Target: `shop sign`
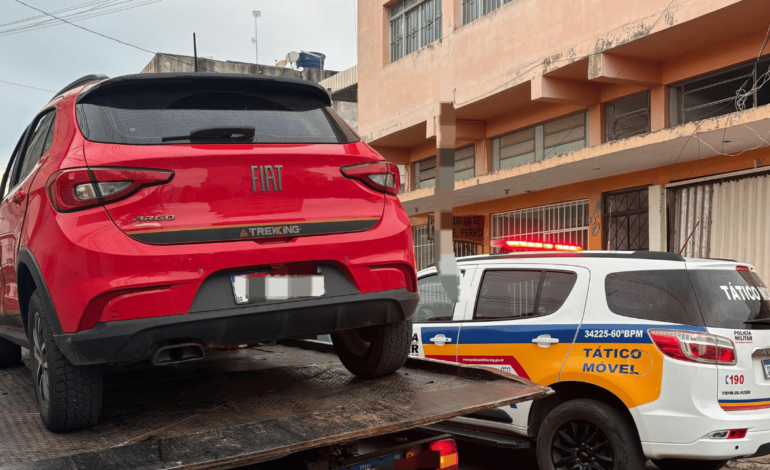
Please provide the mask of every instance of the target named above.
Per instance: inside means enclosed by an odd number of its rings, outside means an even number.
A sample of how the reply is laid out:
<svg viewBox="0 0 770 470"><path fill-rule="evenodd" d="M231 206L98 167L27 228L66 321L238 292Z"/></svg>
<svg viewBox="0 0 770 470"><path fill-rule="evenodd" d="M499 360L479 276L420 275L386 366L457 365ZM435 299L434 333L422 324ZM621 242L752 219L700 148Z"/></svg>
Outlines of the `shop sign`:
<svg viewBox="0 0 770 470"><path fill-rule="evenodd" d="M453 241L458 242L468 242L476 244L483 244L484 240L484 232L485 216L481 215L467 215L463 216L453 216L453 223L452 227L453 237ZM428 214L428 240L434 240L434 214Z"/></svg>

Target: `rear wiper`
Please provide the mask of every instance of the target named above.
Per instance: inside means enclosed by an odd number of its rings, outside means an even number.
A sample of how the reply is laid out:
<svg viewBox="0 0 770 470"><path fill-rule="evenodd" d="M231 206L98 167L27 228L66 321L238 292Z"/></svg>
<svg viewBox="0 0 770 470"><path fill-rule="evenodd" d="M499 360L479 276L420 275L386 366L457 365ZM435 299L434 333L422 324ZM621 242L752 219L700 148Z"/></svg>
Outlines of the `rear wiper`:
<svg viewBox="0 0 770 470"><path fill-rule="evenodd" d="M253 139L255 132L255 127L242 126L240 127L218 127L198 129L191 131L189 135L179 136L174 136L162 137L162 142L178 140L190 140L200 138L210 138L208 137L219 138L246 139Z"/></svg>
<svg viewBox="0 0 770 470"><path fill-rule="evenodd" d="M742 323L747 324L755 324L766 323L770 323L770 318L761 318L763 319L758 319L748 320Z"/></svg>

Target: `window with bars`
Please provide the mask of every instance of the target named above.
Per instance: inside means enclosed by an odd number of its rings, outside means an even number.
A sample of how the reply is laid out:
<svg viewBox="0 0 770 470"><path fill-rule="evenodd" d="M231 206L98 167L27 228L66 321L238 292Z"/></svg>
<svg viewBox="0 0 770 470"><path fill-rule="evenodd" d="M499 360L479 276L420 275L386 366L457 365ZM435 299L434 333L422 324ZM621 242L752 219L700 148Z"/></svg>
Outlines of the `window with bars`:
<svg viewBox="0 0 770 470"><path fill-rule="evenodd" d="M413 226L413 236L414 242L416 270L419 271L426 268L430 265L434 263L434 241L428 238L428 225ZM479 249L479 245L473 243L453 241L455 257L471 256L481 254L482 250Z"/></svg>
<svg viewBox="0 0 770 470"><path fill-rule="evenodd" d="M505 4L509 3L514 0L462 0L462 24L465 25L495 10Z"/></svg>
<svg viewBox="0 0 770 470"><path fill-rule="evenodd" d="M589 212L588 199L518 210L496 214L492 214L491 240L500 240L509 239L577 245L581 246L585 251L588 247L589 225ZM494 252L500 252L499 248L492 247Z"/></svg>
<svg viewBox="0 0 770 470"><path fill-rule="evenodd" d="M493 172L554 157L583 148L587 145L587 139L588 131L587 127L588 117L586 112L581 112L526 129L518 131L493 139L492 143L493 163Z"/></svg>
<svg viewBox="0 0 770 470"><path fill-rule="evenodd" d="M414 163L414 190L435 187L437 160L435 156L427 159ZM459 181L471 178L475 176L475 146L471 145L455 151L455 181Z"/></svg>
<svg viewBox="0 0 770 470"><path fill-rule="evenodd" d="M610 250L649 250L649 191L647 187L608 193L604 195L604 234Z"/></svg>
<svg viewBox="0 0 770 470"><path fill-rule="evenodd" d="M650 132L650 94L648 92L614 101L605 105L606 129L606 138L607 142L615 141Z"/></svg>
<svg viewBox="0 0 770 470"><path fill-rule="evenodd" d="M441 16L442 0L403 0L390 7L390 49L391 63L441 38L442 21Z"/></svg>
<svg viewBox="0 0 770 470"><path fill-rule="evenodd" d="M747 92L754 89L755 85L759 85L767 79L770 73L770 59L758 63L754 62L724 71L680 83L669 88L670 97L669 101L670 111L669 115L670 127L723 115L737 111L736 102L737 93L741 90ZM752 92L747 98L745 104L746 109L762 106L770 103L770 87L766 86Z"/></svg>

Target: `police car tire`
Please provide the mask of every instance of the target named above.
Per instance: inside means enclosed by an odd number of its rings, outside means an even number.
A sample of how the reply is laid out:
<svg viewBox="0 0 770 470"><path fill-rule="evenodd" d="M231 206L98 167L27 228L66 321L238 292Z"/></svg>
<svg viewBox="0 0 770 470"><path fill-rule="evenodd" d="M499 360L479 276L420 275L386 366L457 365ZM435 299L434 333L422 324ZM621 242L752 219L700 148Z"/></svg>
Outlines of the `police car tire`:
<svg viewBox="0 0 770 470"><path fill-rule="evenodd" d="M652 462L661 470L718 470L722 468L727 464L728 460L696 460L674 459L653 459Z"/></svg>
<svg viewBox="0 0 770 470"><path fill-rule="evenodd" d="M602 430L608 439L613 449L614 465L612 470L644 470L646 462L639 439L633 424L629 419L614 408L597 400L585 399L576 399L565 402L553 409L544 419L537 436L536 449L538 463L540 470L556 470L552 457L552 446L553 440L560 427L569 422L575 420L585 421L594 424Z"/></svg>
<svg viewBox="0 0 770 470"><path fill-rule="evenodd" d="M22 363L21 347L18 345L0 337L0 368L4 368L16 366Z"/></svg>
<svg viewBox="0 0 770 470"><path fill-rule="evenodd" d="M356 376L363 379L371 379L391 374L403 366L407 360L411 343L412 321L408 320L394 323L363 328L341 333L332 334L332 341L339 358L345 367Z"/></svg>
<svg viewBox="0 0 770 470"><path fill-rule="evenodd" d="M43 424L52 432L65 432L96 425L102 405L102 369L99 365L75 366L67 359L54 341L41 296L36 289L31 297L29 308L29 325L30 363L38 407ZM44 361L45 366L41 367L39 357Z"/></svg>

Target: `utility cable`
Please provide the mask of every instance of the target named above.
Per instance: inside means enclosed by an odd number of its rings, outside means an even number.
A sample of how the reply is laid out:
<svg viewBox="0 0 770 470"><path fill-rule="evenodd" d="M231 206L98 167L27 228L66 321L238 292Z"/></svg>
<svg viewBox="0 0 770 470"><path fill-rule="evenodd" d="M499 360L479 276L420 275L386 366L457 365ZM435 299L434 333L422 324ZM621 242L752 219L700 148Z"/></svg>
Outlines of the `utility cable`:
<svg viewBox="0 0 770 470"><path fill-rule="evenodd" d="M194 65L164 54L158 53L152 51L103 34L92 30L80 25L71 22L65 19L63 19L45 11L30 5L20 0L13 0L27 7L52 17L70 25L91 33L138 50L155 55L155 54L163 56L189 66L194 66ZM204 70L210 71L200 66L198 67Z"/></svg>
<svg viewBox="0 0 770 470"><path fill-rule="evenodd" d="M35 87L30 86L16 83L3 80L0 80L1 83L5 83L11 85L28 88L43 91L49 92L56 93L56 91Z"/></svg>

